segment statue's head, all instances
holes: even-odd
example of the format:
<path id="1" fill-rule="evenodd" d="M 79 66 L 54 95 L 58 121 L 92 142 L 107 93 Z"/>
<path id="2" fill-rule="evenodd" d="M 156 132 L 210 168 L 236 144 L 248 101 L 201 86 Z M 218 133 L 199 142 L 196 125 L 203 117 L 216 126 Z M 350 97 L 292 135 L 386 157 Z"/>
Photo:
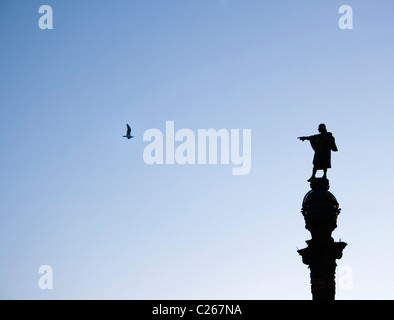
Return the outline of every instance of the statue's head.
<path id="1" fill-rule="evenodd" d="M 327 132 L 327 130 L 325 124 L 323 124 L 323 123 L 319 125 L 318 130 L 319 132 L 323 133 Z"/>

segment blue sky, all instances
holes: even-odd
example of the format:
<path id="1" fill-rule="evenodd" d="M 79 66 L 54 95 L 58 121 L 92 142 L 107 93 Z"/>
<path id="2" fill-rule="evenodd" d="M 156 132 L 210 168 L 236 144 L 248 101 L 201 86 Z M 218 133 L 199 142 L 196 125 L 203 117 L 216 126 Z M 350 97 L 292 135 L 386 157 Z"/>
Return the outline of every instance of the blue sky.
<path id="1" fill-rule="evenodd" d="M 337 288 L 337 299 L 393 299 L 393 202 L 393 124 L 394 30 L 392 1 L 301 1 L 225 0 L 73 1 L 0 0 L 0 146 L 1 150 L 0 209 L 0 297 L 4 299 L 310 299 L 309 272 L 297 252 L 310 237 L 300 212 L 302 199 L 307 191 L 313 153 L 308 143 L 297 141 L 298 136 L 315 134 L 319 123 L 324 122 L 335 137 L 340 152 L 332 154 L 332 168 L 328 173 L 331 189 L 342 209 L 333 237 L 349 243 L 337 265 L 352 269 L 352 289 Z M 141 156 L 148 142 L 142 140 L 143 132 L 155 127 L 164 132 L 166 120 L 173 120 L 177 129 L 252 129 L 252 170 L 247 176 L 231 175 L 231 165 L 147 165 Z M 340 30 L 338 8 L 344 4 L 353 6 L 354 30 Z M 53 30 L 40 30 L 38 9 L 43 3 L 53 7 Z M 41 290 L 38 286 L 40 265 L 50 265 L 53 270 L 53 290 Z M 131 124 L 135 137 L 132 141 L 123 138 L 126 122 Z"/>

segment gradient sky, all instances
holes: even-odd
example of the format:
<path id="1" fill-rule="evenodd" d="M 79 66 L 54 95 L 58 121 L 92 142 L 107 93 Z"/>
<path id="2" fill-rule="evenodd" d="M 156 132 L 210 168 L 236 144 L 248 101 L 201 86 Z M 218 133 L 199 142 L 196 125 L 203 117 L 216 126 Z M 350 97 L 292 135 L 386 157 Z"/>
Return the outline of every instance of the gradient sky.
<path id="1" fill-rule="evenodd" d="M 297 252 L 310 238 L 300 211 L 303 197 L 309 189 L 313 152 L 308 142 L 297 141 L 298 136 L 316 134 L 319 123 L 324 122 L 335 137 L 339 152 L 332 154 L 332 168 L 328 172 L 331 188 L 342 209 L 333 238 L 349 243 L 337 265 L 352 269 L 352 289 L 337 288 L 337 299 L 394 299 L 394 232 L 393 174 L 394 144 L 394 3 L 390 0 L 371 1 L 215 0 L 83 0 L 0 0 L 0 260 L 0 299 L 310 299 L 309 270 Z M 252 129 L 252 169 L 248 176 L 231 175 L 232 165 L 146 165 L 141 156 L 147 143 L 142 140 L 143 133 L 152 127 L 165 131 L 165 120 L 174 120 L 176 129 Z M 340 30 L 338 8 L 345 3 L 353 7 L 354 30 Z M 44 4 L 52 5 L 54 30 L 40 30 L 38 8 Z M 50 265 L 53 270 L 53 290 L 41 290 L 38 285 L 40 265 Z M 133 127 L 134 140 L 123 139 L 126 122 Z"/>

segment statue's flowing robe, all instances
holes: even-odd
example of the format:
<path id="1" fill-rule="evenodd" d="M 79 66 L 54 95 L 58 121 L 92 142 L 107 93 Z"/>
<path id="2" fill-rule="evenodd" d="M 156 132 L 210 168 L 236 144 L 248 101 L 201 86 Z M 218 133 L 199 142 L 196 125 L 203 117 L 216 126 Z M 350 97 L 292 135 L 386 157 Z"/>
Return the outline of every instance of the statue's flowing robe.
<path id="1" fill-rule="evenodd" d="M 310 143 L 315 153 L 313 160 L 313 164 L 316 169 L 322 169 L 331 168 L 331 151 L 338 151 L 335 141 L 335 139 L 330 132 L 318 134 L 310 137 Z"/>

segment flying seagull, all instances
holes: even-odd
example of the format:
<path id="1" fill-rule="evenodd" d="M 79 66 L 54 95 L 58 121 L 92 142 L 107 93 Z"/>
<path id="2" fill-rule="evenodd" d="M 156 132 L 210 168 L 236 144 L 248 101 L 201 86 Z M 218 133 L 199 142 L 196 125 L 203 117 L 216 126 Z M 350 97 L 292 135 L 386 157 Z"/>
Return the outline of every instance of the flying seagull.
<path id="1" fill-rule="evenodd" d="M 129 139 L 134 137 L 132 136 L 131 135 L 131 129 L 129 125 L 127 124 L 126 123 L 127 127 L 127 131 L 126 135 L 122 136 L 127 138 Z"/>

